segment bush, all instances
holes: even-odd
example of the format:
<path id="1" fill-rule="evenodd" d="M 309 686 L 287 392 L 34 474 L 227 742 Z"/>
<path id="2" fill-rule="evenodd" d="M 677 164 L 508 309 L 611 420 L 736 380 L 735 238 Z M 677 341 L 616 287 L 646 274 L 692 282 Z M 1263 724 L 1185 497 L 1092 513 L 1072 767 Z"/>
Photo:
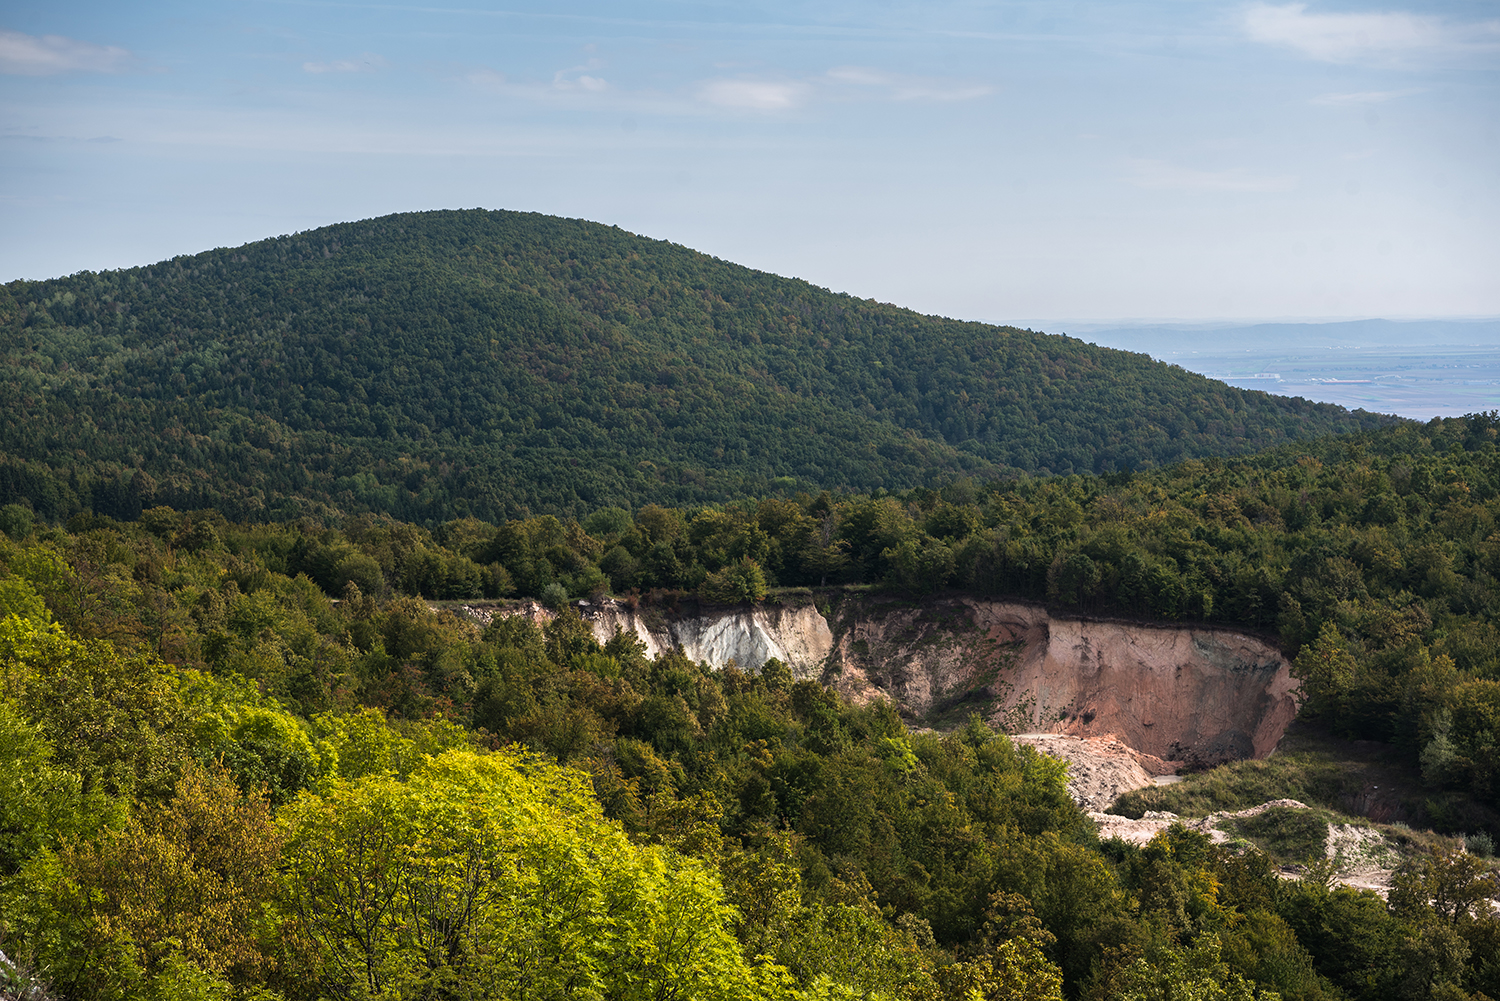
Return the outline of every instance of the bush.
<path id="1" fill-rule="evenodd" d="M 12 503 L 0 507 L 0 531 L 16 541 L 22 541 L 31 535 L 34 524 L 34 515 L 30 508 L 17 504 Z"/>
<path id="2" fill-rule="evenodd" d="M 766 583 L 763 571 L 755 561 L 748 558 L 742 559 L 708 575 L 699 589 L 700 597 L 707 601 L 720 604 L 733 604 L 763 601 L 766 594 Z"/>
<path id="3" fill-rule="evenodd" d="M 540 596 L 541 603 L 548 608 L 555 611 L 568 604 L 569 594 L 565 587 L 557 583 L 551 583 L 544 588 Z"/>

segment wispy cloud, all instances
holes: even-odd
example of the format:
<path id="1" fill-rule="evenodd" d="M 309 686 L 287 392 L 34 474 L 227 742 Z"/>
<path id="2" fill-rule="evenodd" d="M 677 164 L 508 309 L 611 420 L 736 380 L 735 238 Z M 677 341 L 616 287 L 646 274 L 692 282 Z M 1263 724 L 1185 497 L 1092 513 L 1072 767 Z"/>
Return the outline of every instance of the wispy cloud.
<path id="1" fill-rule="evenodd" d="M 580 74 L 574 77 L 568 78 L 560 75 L 554 79 L 553 86 L 560 90 L 566 90 L 598 93 L 609 89 L 610 85 L 605 79 L 585 74 Z"/>
<path id="2" fill-rule="evenodd" d="M 970 100 L 993 93 L 993 88 L 983 84 L 937 78 L 918 77 L 893 74 L 865 67 L 847 66 L 830 69 L 825 77 L 832 82 L 873 89 L 894 100 L 903 101 L 923 100 L 942 101 Z"/>
<path id="3" fill-rule="evenodd" d="M 699 99 L 709 104 L 726 108 L 762 111 L 779 111 L 793 109 L 806 102 L 812 90 L 806 83 L 798 81 L 774 81 L 750 79 L 717 79 L 703 82 L 698 89 Z"/>
<path id="4" fill-rule="evenodd" d="M 1394 91 L 1373 91 L 1346 93 L 1329 93 L 1313 98 L 1310 103 L 1315 105 L 1339 107 L 1381 103 L 1418 93 L 1418 90 L 1410 90 Z"/>
<path id="5" fill-rule="evenodd" d="M 0 73 L 12 75 L 41 76 L 70 72 L 116 73 L 128 70 L 135 61 L 131 53 L 121 47 L 97 45 L 57 35 L 36 36 L 0 29 Z"/>
<path id="6" fill-rule="evenodd" d="M 487 66 L 467 73 L 462 78 L 472 85 L 487 90 L 500 90 L 508 85 L 507 77 L 502 73 Z"/>
<path id="7" fill-rule="evenodd" d="M 597 73 L 598 62 L 557 71 L 550 82 L 540 80 L 514 79 L 493 68 L 485 67 L 466 73 L 463 78 L 470 86 L 482 91 L 519 99 L 538 101 L 576 100 L 601 95 L 614 90 L 610 83 Z"/>
<path id="8" fill-rule="evenodd" d="M 1327 62 L 1342 63 L 1372 59 L 1386 61 L 1420 55 L 1475 53 L 1500 51 L 1500 20 L 1459 24 L 1433 16 L 1400 11 L 1320 14 L 1309 13 L 1305 2 L 1276 5 L 1258 2 L 1245 9 L 1242 26 L 1251 40 L 1290 47 L 1311 58 Z"/>
<path id="9" fill-rule="evenodd" d="M 1296 186 L 1296 178 L 1288 175 L 1268 175 L 1242 168 L 1211 171 L 1183 167 L 1160 160 L 1136 159 L 1127 161 L 1134 175 L 1128 179 L 1136 188 L 1236 192 L 1268 192 L 1288 190 Z"/>
<path id="10" fill-rule="evenodd" d="M 985 96 L 993 91 L 990 86 L 966 81 L 901 75 L 861 66 L 840 66 L 818 75 L 794 79 L 769 79 L 748 77 L 712 79 L 699 84 L 698 96 L 701 101 L 721 107 L 772 112 L 790 110 L 821 99 L 847 99 L 856 92 L 880 100 L 903 101 L 959 101 Z"/>
<path id="11" fill-rule="evenodd" d="M 110 144 L 124 141 L 121 137 L 109 135 L 103 135 L 85 138 L 72 135 L 12 134 L 0 135 L 0 141 L 15 141 L 37 143 L 75 143 Z"/>
<path id="12" fill-rule="evenodd" d="M 554 89 L 561 91 L 599 93 L 610 89 L 609 83 L 600 76 L 595 75 L 604 65 L 602 61 L 595 59 L 585 64 L 568 68 L 555 73 L 552 85 Z"/>
<path id="13" fill-rule="evenodd" d="M 355 58 L 325 62 L 304 62 L 302 67 L 305 72 L 313 74 L 342 73 L 368 73 L 377 72 L 387 67 L 388 63 L 381 55 L 366 52 Z"/>

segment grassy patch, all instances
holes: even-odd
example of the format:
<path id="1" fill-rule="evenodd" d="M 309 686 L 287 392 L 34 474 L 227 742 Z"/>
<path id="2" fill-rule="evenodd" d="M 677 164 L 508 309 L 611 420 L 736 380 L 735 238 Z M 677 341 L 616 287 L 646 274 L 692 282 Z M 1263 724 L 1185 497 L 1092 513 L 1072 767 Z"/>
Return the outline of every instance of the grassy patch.
<path id="1" fill-rule="evenodd" d="M 1001 673 L 1014 667 L 1023 645 L 1018 641 L 998 647 L 992 643 L 985 659 L 975 674 L 948 691 L 936 694 L 931 706 L 920 722 L 923 726 L 940 731 L 949 731 L 965 724 L 971 714 L 977 712 L 983 715 L 997 704 L 1006 700 L 1012 691 L 1010 684 L 999 680 Z M 1023 712 L 1029 720 L 1034 704 L 1034 696 Z M 1013 730 L 1003 727 L 1008 732 L 1021 732 L 1025 729 Z"/>
<path id="2" fill-rule="evenodd" d="M 993 668 L 966 682 L 962 682 L 952 690 L 938 695 L 927 712 L 920 721 L 923 726 L 943 732 L 955 729 L 964 724 L 972 713 L 984 715 L 996 700 L 989 690 L 989 686 L 996 681 L 999 668 Z"/>
<path id="3" fill-rule="evenodd" d="M 1328 817 L 1323 811 L 1288 807 L 1273 807 L 1253 816 L 1226 821 L 1224 825 L 1226 832 L 1241 835 L 1280 864 L 1304 864 L 1326 857 L 1328 837 Z"/>
<path id="4" fill-rule="evenodd" d="M 1290 798 L 1332 812 L 1372 820 L 1379 824 L 1401 823 L 1450 832 L 1485 830 L 1500 831 L 1500 815 L 1490 806 L 1458 793 L 1437 793 L 1423 785 L 1420 775 L 1395 749 L 1379 743 L 1341 740 L 1312 722 L 1295 721 L 1272 757 L 1261 761 L 1238 761 L 1191 775 L 1171 786 L 1149 787 L 1121 795 L 1111 811 L 1137 819 L 1147 810 L 1169 811 L 1188 817 L 1241 810 L 1275 799 Z"/>
<path id="5" fill-rule="evenodd" d="M 1241 810 L 1275 799 L 1289 798 L 1316 805 L 1335 807 L 1341 799 L 1363 787 L 1364 779 L 1359 769 L 1304 753 L 1280 755 L 1261 761 L 1232 762 L 1201 773 L 1185 776 L 1182 782 L 1170 785 L 1146 787 L 1123 794 L 1114 805 L 1112 811 L 1138 820 L 1148 810 L 1167 811 L 1190 817 Z"/>

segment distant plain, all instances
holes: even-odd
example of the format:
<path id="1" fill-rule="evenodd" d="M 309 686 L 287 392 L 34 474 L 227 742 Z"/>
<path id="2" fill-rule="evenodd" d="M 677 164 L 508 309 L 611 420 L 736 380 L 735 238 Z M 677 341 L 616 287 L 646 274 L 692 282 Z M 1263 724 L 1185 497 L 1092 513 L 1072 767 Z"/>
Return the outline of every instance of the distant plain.
<path id="1" fill-rule="evenodd" d="M 1250 325 L 1161 324 L 1052 324 L 1046 328 L 1101 345 L 1140 352 L 1238 387 L 1425 420 L 1500 409 L 1500 319 L 1471 320 L 1366 320 L 1324 323 L 1274 323 Z"/>

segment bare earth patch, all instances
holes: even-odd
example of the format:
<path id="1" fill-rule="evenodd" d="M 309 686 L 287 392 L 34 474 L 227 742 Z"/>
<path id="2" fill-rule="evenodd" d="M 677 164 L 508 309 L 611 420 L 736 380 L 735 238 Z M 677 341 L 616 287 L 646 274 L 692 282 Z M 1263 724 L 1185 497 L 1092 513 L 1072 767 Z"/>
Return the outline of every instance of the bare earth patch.
<path id="1" fill-rule="evenodd" d="M 1115 837 L 1139 845 L 1145 844 L 1159 833 L 1179 822 L 1189 829 L 1207 834 L 1213 843 L 1226 843 L 1232 838 L 1218 827 L 1225 820 L 1252 817 L 1274 807 L 1306 809 L 1306 805 L 1294 800 L 1280 799 L 1261 804 L 1241 811 L 1214 813 L 1202 818 L 1184 818 L 1174 813 L 1162 811 L 1147 811 L 1139 821 L 1112 814 L 1090 811 L 1089 816 L 1100 826 L 1100 838 L 1107 839 Z"/>
<path id="2" fill-rule="evenodd" d="M 1185 818 L 1167 811 L 1149 811 L 1139 820 L 1104 812 L 1120 794 L 1137 788 L 1176 781 L 1176 764 L 1136 751 L 1111 734 L 1087 738 L 1048 734 L 1025 734 L 1011 739 L 1069 763 L 1068 792 L 1098 826 L 1100 839 L 1118 838 L 1141 846 L 1176 823 L 1207 835 L 1214 843 L 1225 843 L 1234 839 L 1220 827 L 1227 821 L 1250 818 L 1274 807 L 1307 809 L 1307 805 L 1292 799 L 1275 799 L 1241 811 L 1213 813 L 1202 818 Z M 1384 897 L 1389 891 L 1393 874 L 1403 857 L 1398 847 L 1373 827 L 1356 824 L 1329 824 L 1326 856 L 1335 863 L 1335 884 L 1372 890 Z M 1300 878 L 1297 868 L 1287 867 L 1282 870 L 1283 878 Z"/>
<path id="3" fill-rule="evenodd" d="M 1158 777 L 1175 776 L 1177 764 L 1134 750 L 1113 734 L 1086 737 L 1034 733 L 1011 737 L 1015 742 L 1033 747 L 1039 752 L 1068 762 L 1068 790 L 1073 799 L 1086 810 L 1103 810 L 1124 792 L 1155 784 Z"/>
<path id="4" fill-rule="evenodd" d="M 1361 889 L 1371 889 L 1385 897 L 1389 891 L 1393 874 L 1403 859 L 1399 850 L 1379 831 L 1365 826 L 1349 824 L 1329 824 L 1328 856 L 1336 865 L 1336 880 L 1339 884 Z"/>
<path id="5" fill-rule="evenodd" d="M 1389 892 L 1394 871 L 1402 861 L 1401 851 L 1377 830 L 1357 824 L 1329 824 L 1327 856 L 1335 865 L 1334 884 L 1372 890 L 1384 897 Z M 1139 820 L 1090 810 L 1089 815 L 1098 825 L 1101 839 L 1116 838 L 1142 846 L 1175 823 L 1181 823 L 1189 829 L 1207 834 L 1214 843 L 1226 843 L 1232 838 L 1219 828 L 1224 821 L 1248 818 L 1275 807 L 1307 809 L 1306 804 L 1282 798 L 1240 811 L 1215 813 L 1203 818 L 1183 818 L 1169 812 L 1149 811 Z M 1297 879 L 1301 876 L 1294 867 L 1282 867 L 1282 878 Z"/>

